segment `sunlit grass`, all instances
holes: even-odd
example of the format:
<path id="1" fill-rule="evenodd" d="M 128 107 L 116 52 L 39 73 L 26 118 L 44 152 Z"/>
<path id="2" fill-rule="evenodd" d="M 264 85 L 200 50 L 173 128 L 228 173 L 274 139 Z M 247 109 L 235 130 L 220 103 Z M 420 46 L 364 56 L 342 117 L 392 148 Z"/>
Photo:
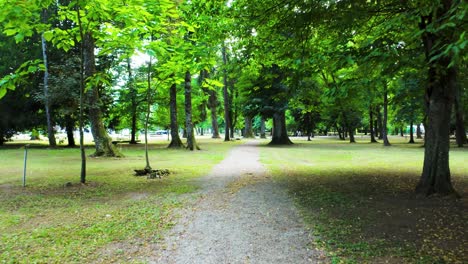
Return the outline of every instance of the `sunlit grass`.
<path id="1" fill-rule="evenodd" d="M 185 150 L 168 150 L 165 140 L 150 146 L 150 156 L 151 166 L 155 169 L 168 169 L 172 172 L 170 176 L 160 179 L 149 180 L 144 177 L 133 177 L 133 169 L 142 169 L 145 165 L 143 145 L 134 146 L 126 145 L 119 146 L 125 157 L 120 159 L 110 158 L 87 158 L 87 185 L 79 185 L 80 165 L 79 149 L 48 149 L 41 146 L 31 146 L 29 150 L 27 169 L 27 188 L 22 188 L 23 162 L 24 149 L 19 145 L 8 145 L 0 150 L 0 159 L 2 163 L 0 174 L 0 262 L 14 263 L 49 262 L 89 262 L 94 260 L 105 261 L 125 261 L 133 255 L 145 256 L 152 253 L 148 246 L 161 237 L 161 232 L 172 224 L 172 211 L 192 196 L 181 195 L 191 193 L 198 188 L 193 179 L 209 172 L 212 167 L 223 159 L 227 151 L 238 142 L 225 143 L 220 140 L 199 140 L 202 151 L 192 152 Z M 93 149 L 89 148 L 86 153 L 91 154 Z"/>
<path id="2" fill-rule="evenodd" d="M 330 138 L 317 138 L 310 142 L 299 139 L 294 140 L 295 145 L 284 147 L 274 147 L 266 146 L 262 148 L 262 159 L 278 182 L 286 186 L 298 205 L 316 237 L 315 245 L 326 249 L 332 262 L 366 263 L 397 263 L 406 262 L 435 263 L 463 263 L 466 259 L 466 252 L 468 220 L 466 198 L 460 200 L 418 197 L 413 193 L 422 169 L 424 150 L 420 141 L 416 144 L 407 144 L 407 138 L 391 137 L 392 147 L 384 147 L 380 144 L 370 144 L 368 138 L 358 138 L 358 143 L 354 144 Z M 465 198 L 468 193 L 468 149 L 451 148 L 450 157 L 451 168 L 454 186 Z"/>

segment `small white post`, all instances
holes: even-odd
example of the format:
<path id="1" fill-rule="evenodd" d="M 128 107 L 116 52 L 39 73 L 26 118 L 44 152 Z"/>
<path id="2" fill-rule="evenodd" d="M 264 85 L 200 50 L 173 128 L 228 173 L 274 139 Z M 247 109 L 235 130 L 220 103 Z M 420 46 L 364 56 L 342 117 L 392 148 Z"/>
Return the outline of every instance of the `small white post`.
<path id="1" fill-rule="evenodd" d="M 23 187 L 27 186 L 26 185 L 26 174 L 27 160 L 28 148 L 29 144 L 27 144 L 26 146 L 25 144 L 24 160 L 23 178 Z"/>

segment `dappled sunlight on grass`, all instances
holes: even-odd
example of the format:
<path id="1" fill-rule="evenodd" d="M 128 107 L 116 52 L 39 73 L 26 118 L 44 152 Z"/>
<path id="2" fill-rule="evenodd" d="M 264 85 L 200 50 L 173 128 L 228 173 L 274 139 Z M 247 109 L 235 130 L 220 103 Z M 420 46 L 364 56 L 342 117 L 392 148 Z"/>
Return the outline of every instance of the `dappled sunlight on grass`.
<path id="1" fill-rule="evenodd" d="M 308 142 L 304 141 L 289 147 L 262 147 L 262 160 L 271 171 L 275 180 L 287 188 L 296 201 L 317 239 L 314 243 L 318 246 L 326 248 L 332 261 L 360 262 L 390 262 L 394 263 L 411 262 L 432 263 L 436 262 L 455 263 L 466 263 L 468 219 L 466 198 L 468 194 L 468 178 L 467 149 L 452 149 L 450 157 L 454 186 L 464 198 L 460 200 L 436 197 L 418 197 L 413 193 L 421 172 L 424 150 L 420 144 L 402 145 L 395 144 L 388 148 L 378 144 L 359 143 L 355 144 L 344 144 L 327 139 Z"/>
<path id="2" fill-rule="evenodd" d="M 125 157 L 121 158 L 87 158 L 87 185 L 79 184 L 80 164 L 79 148 L 68 148 L 48 149 L 43 146 L 33 145 L 29 150 L 27 172 L 27 187 L 22 189 L 23 157 L 24 149 L 19 145 L 10 145 L 0 149 L 0 159 L 3 163 L 0 173 L 0 259 L 9 262 L 89 262 L 93 260 L 106 261 L 124 261 L 132 252 L 108 246 L 119 242 L 123 247 L 136 248 L 145 251 L 137 253 L 142 257 L 153 254 L 147 245 L 159 238 L 162 231 L 172 225 L 172 211 L 194 197 L 187 195 L 198 189 L 194 179 L 209 172 L 212 167 L 223 159 L 229 150 L 240 142 L 223 142 L 219 140 L 202 139 L 198 141 L 203 151 L 190 152 L 184 149 L 178 150 L 166 149 L 167 142 L 160 142 L 150 145 L 150 162 L 153 169 L 169 169 L 172 174 L 162 179 L 149 180 L 145 177 L 134 177 L 133 169 L 141 169 L 145 166 L 144 145 L 118 145 Z M 88 148 L 87 155 L 91 154 L 94 148 Z"/>

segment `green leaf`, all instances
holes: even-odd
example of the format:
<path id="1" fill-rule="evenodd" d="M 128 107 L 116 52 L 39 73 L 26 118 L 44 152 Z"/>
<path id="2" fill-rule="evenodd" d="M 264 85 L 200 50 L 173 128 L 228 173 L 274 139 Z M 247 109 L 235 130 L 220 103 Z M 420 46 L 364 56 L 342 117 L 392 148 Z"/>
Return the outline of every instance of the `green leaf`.
<path id="1" fill-rule="evenodd" d="M 7 91 L 5 87 L 0 87 L 0 99 L 5 96 Z"/>
<path id="2" fill-rule="evenodd" d="M 54 33 L 53 35 L 53 31 L 46 31 L 48 32 L 44 32 L 43 35 L 46 40 L 46 41 L 50 41 L 52 40 Z"/>

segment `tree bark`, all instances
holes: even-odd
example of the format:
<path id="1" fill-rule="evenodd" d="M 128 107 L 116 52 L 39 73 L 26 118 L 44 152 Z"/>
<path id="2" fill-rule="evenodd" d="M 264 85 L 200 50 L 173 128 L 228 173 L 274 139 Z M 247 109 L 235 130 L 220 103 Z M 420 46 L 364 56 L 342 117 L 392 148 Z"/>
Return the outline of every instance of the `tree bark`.
<path id="1" fill-rule="evenodd" d="M 373 117 L 373 113 L 372 106 L 370 106 L 369 109 L 369 127 L 370 131 L 371 143 L 377 143 L 377 140 L 375 138 L 374 126 L 372 125 L 374 124 Z"/>
<path id="2" fill-rule="evenodd" d="M 284 111 L 274 113 L 273 116 L 273 133 L 271 142 L 268 144 L 277 145 L 288 145 L 293 144 L 290 140 L 287 134 L 286 124 L 285 111 L 283 110 Z"/>
<path id="3" fill-rule="evenodd" d="M 48 64 L 47 51 L 47 45 L 46 40 L 43 33 L 41 35 L 41 40 L 42 52 L 44 68 L 43 90 L 44 94 L 44 102 L 47 122 L 47 126 L 49 145 L 51 147 L 56 147 L 56 142 L 51 113 L 49 95 L 49 88 L 48 84 L 49 78 Z M 43 22 L 47 22 L 47 9 L 43 9 L 41 14 Z"/>
<path id="4" fill-rule="evenodd" d="M 414 138 L 413 126 L 414 124 L 412 120 L 410 123 L 410 139 L 408 143 L 412 144 L 415 143 Z"/>
<path id="5" fill-rule="evenodd" d="M 217 97 L 216 91 L 212 90 L 210 90 L 209 93 L 209 103 L 211 118 L 212 130 L 213 130 L 212 134 L 212 138 L 216 138 L 214 139 L 220 138 L 219 129 L 217 112 L 217 108 L 219 103 Z"/>
<path id="6" fill-rule="evenodd" d="M 261 117 L 260 132 L 260 138 L 265 139 L 266 137 L 266 131 L 265 120 L 263 116 Z"/>
<path id="7" fill-rule="evenodd" d="M 419 122 L 417 125 L 416 134 L 416 138 L 418 139 L 422 139 L 422 137 L 421 126 Z"/>
<path id="8" fill-rule="evenodd" d="M 463 147 L 464 144 L 468 144 L 468 140 L 466 134 L 465 126 L 464 121 L 464 115 L 463 110 L 461 90 L 458 84 L 455 90 L 455 100 L 454 104 L 456 123 L 456 142 L 458 147 Z"/>
<path id="9" fill-rule="evenodd" d="M 95 144 L 95 153 L 91 156 L 103 156 L 112 157 L 121 156 L 121 154 L 113 147 L 111 138 L 108 135 L 103 123 L 101 107 L 102 103 L 99 96 L 98 87 L 95 85 L 89 89 L 86 94 L 88 103 L 89 113 L 89 117 L 91 125 L 91 130 Z M 95 49 L 95 43 L 94 39 L 90 33 L 84 35 L 83 43 L 84 47 L 84 57 L 85 77 L 88 78 L 92 77 L 96 72 L 95 57 L 94 53 Z"/>
<path id="10" fill-rule="evenodd" d="M 354 135 L 354 129 L 350 128 L 348 130 L 349 133 L 350 143 L 356 143 Z"/>
<path id="11" fill-rule="evenodd" d="M 168 147 L 169 148 L 183 148 L 184 146 L 180 138 L 179 133 L 179 129 L 177 117 L 177 88 L 175 83 L 173 83 L 170 88 L 170 119 L 171 137 L 171 141 Z"/>
<path id="12" fill-rule="evenodd" d="M 71 115 L 66 115 L 65 118 L 65 123 L 66 131 L 67 135 L 68 147 L 74 147 L 76 146 L 74 138 L 75 120 L 73 119 Z"/>
<path id="13" fill-rule="evenodd" d="M 187 144 L 186 148 L 192 151 L 196 149 L 197 150 L 201 149 L 197 146 L 194 133 L 194 128 L 192 118 L 192 99 L 191 95 L 192 91 L 191 80 L 191 75 L 190 71 L 186 71 L 185 76 L 185 112 L 186 120 L 187 140 Z"/>
<path id="14" fill-rule="evenodd" d="M 137 144 L 136 138 L 137 124 L 137 107 L 138 107 L 136 95 L 136 91 L 135 87 L 134 82 L 131 65 L 131 59 L 127 57 L 127 61 L 128 83 L 128 87 L 130 95 L 131 105 L 131 138 L 129 143 L 132 144 Z"/>
<path id="15" fill-rule="evenodd" d="M 382 137 L 383 138 L 384 146 L 389 146 L 391 145 L 388 139 L 387 123 L 388 117 L 388 88 L 386 80 L 384 83 L 384 88 L 383 109 Z"/>
<path id="16" fill-rule="evenodd" d="M 224 141 L 230 141 L 230 134 L 229 132 L 231 124 L 230 117 L 229 113 L 230 113 L 229 95 L 228 91 L 227 68 L 226 70 L 227 64 L 227 57 L 226 48 L 224 44 L 223 45 L 222 49 L 223 67 L 224 65 L 223 74 L 223 91 L 224 109 L 225 129 L 225 136 Z"/>
<path id="17" fill-rule="evenodd" d="M 377 129 L 379 133 L 378 134 L 378 139 L 382 140 L 383 138 L 383 120 L 382 115 L 380 111 L 379 107 L 377 107 L 377 120 L 378 126 L 375 128 Z"/>
<path id="18" fill-rule="evenodd" d="M 244 117 L 245 121 L 245 127 L 244 138 L 255 138 L 253 131 L 252 122 L 252 118 L 251 118 L 247 116 Z"/>
<path id="19" fill-rule="evenodd" d="M 442 55 L 436 46 L 441 44 L 438 42 L 449 43 L 454 40 L 451 37 L 451 31 L 456 29 L 447 28 L 438 32 L 426 31 L 422 34 L 422 38 L 426 56 L 426 60 L 429 66 L 428 75 L 429 81 L 426 87 L 426 101 L 427 123 L 425 141 L 425 152 L 423 169 L 420 180 L 416 188 L 416 192 L 425 195 L 430 195 L 435 193 L 443 195 L 454 194 L 458 196 L 451 183 L 451 176 L 449 164 L 449 149 L 450 123 L 451 113 L 455 97 L 457 82 L 456 69 L 450 65 L 452 58 L 447 55 L 443 55 L 435 59 L 431 59 L 434 54 Z M 434 13 L 428 17 L 421 17 L 420 29 L 425 30 L 430 23 L 442 23 L 451 16 L 449 14 L 453 4 L 457 5 L 460 3 L 449 0 L 444 0 Z"/>

